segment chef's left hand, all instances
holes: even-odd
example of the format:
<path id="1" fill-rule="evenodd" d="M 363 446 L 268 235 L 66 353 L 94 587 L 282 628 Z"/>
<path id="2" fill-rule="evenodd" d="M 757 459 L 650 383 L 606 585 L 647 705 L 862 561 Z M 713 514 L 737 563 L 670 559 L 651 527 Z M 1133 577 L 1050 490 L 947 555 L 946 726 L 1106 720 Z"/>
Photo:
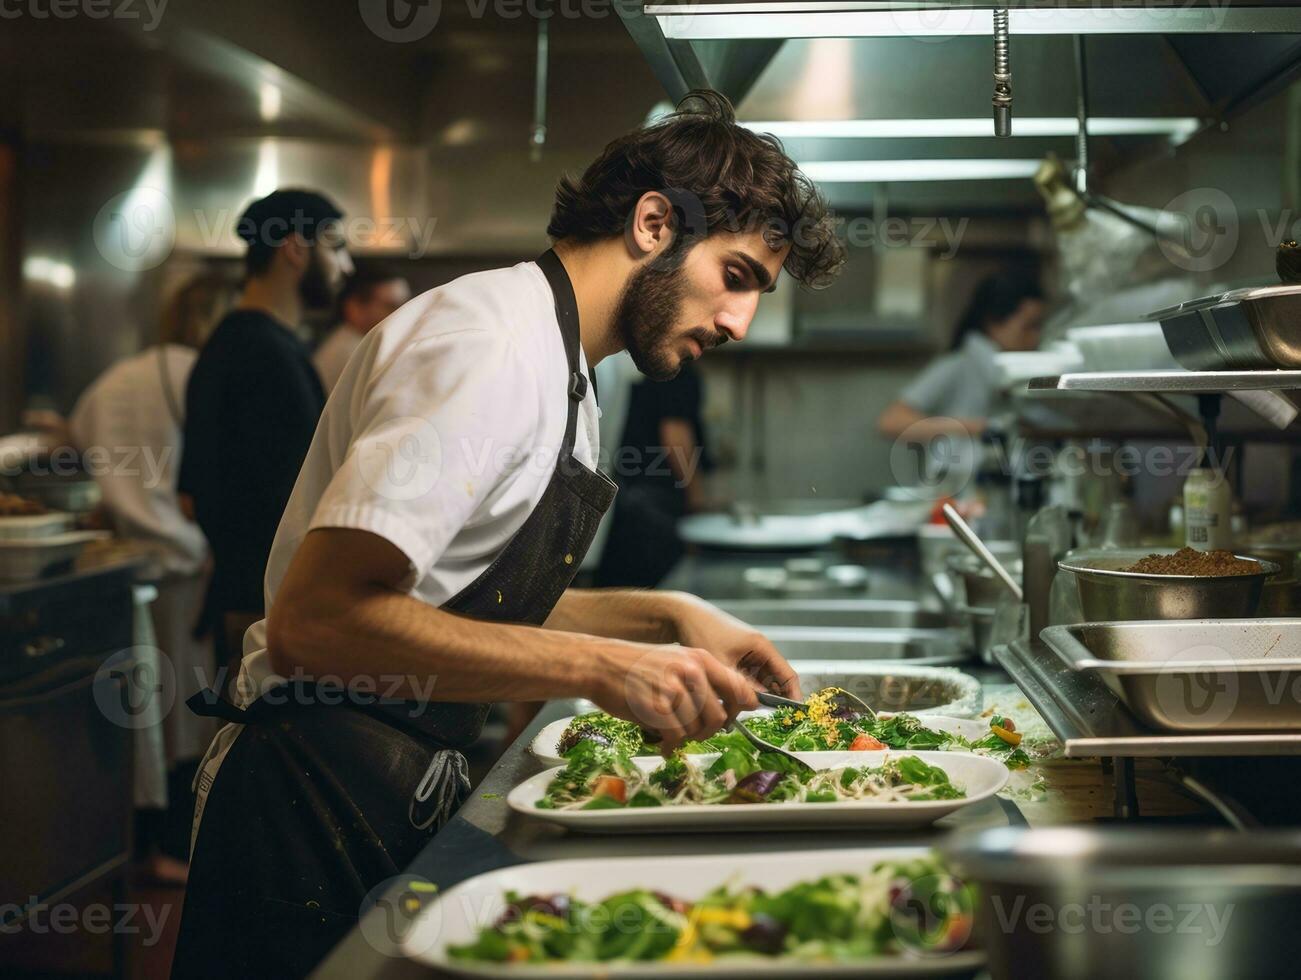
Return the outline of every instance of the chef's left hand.
<path id="1" fill-rule="evenodd" d="M 678 642 L 682 645 L 706 650 L 725 665 L 735 669 L 750 679 L 757 689 L 798 700 L 802 698 L 798 677 L 790 665 L 769 640 L 753 627 L 698 598 L 683 594 L 678 597 L 674 614 Z"/>

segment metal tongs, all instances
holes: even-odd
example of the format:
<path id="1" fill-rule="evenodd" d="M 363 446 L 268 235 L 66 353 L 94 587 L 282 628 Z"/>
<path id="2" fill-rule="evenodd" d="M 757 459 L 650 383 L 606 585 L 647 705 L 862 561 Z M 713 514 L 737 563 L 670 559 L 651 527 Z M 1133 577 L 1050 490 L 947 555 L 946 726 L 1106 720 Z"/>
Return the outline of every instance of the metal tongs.
<path id="1" fill-rule="evenodd" d="M 789 760 L 804 772 L 813 773 L 817 771 L 814 767 L 805 762 L 785 749 L 768 742 L 757 735 L 739 720 L 734 719 L 728 724 L 731 729 L 741 734 L 759 751 L 775 753 Z M 791 704 L 797 704 L 786 699 L 778 699 Z M 761 703 L 764 696 L 760 695 Z"/>
<path id="2" fill-rule="evenodd" d="M 832 710 L 851 710 L 868 716 L 873 721 L 877 721 L 877 712 L 857 696 L 838 688 L 830 696 Z M 769 707 L 788 707 L 808 712 L 810 706 L 806 703 L 768 693 L 760 693 L 756 695 L 760 704 Z"/>

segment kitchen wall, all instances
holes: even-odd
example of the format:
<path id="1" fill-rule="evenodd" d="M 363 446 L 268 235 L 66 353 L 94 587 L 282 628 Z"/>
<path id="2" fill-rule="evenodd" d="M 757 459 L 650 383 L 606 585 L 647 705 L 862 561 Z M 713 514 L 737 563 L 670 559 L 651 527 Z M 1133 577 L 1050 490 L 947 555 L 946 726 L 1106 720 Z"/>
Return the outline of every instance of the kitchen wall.
<path id="1" fill-rule="evenodd" d="M 1203 261 L 1192 263 L 1164 258 L 1170 274 L 1194 273 L 1203 286 L 1274 276 L 1273 253 L 1280 239 L 1301 234 L 1298 188 L 1301 172 L 1296 143 L 1301 137 L 1301 86 L 1293 85 L 1224 124 L 1199 134 L 1183 145 L 1148 157 L 1097 180 L 1098 189 L 1122 203 L 1176 211 L 1194 218 L 1193 243 L 1206 251 Z"/>

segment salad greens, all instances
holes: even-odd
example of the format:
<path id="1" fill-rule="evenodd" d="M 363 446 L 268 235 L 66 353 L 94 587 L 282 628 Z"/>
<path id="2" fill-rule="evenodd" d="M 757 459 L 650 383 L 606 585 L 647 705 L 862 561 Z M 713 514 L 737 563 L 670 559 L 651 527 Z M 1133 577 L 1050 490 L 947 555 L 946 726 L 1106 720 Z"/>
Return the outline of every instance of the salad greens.
<path id="1" fill-rule="evenodd" d="M 977 741 L 928 728 L 916 716 L 904 713 L 874 720 L 854 712 L 830 710 L 827 700 L 832 688 L 808 697 L 809 712 L 785 707 L 744 719 L 743 723 L 758 736 L 789 751 L 847 751 L 893 749 L 950 751 L 965 750 L 997 757 L 1011 769 L 1027 768 L 1032 760 L 1020 746 L 1021 738 L 1010 721 L 997 714 L 990 719 L 990 731 Z M 641 726 L 598 711 L 576 717 L 563 733 L 557 749 L 565 760 L 578 745 L 588 742 L 625 752 L 629 756 L 660 754 Z M 687 743 L 683 750 L 689 754 L 724 751 L 728 735 Z"/>
<path id="2" fill-rule="evenodd" d="M 851 961 L 907 952 L 951 952 L 966 946 L 971 934 L 973 902 L 971 891 L 948 875 L 934 856 L 928 856 L 880 862 L 865 874 L 834 874 L 770 893 L 756 887 L 720 886 L 697 901 L 685 901 L 651 889 L 633 888 L 590 903 L 562 894 L 528 896 L 507 892 L 505 912 L 471 943 L 448 948 L 452 959 L 500 963 L 661 961 L 704 964 L 720 958 L 779 956 L 806 961 Z"/>
<path id="3" fill-rule="evenodd" d="M 965 791 L 951 782 L 946 772 L 913 755 L 889 756 L 877 767 L 843 767 L 809 773 L 781 754 L 759 751 L 739 733 L 729 732 L 712 738 L 719 755 L 708 765 L 691 765 L 682 754 L 676 754 L 647 774 L 624 750 L 582 741 L 571 751 L 565 767 L 552 780 L 537 807 L 543 809 L 572 810 L 618 809 L 693 804 L 741 804 L 786 802 L 831 803 L 854 800 L 891 801 L 917 801 L 965 798 Z"/>

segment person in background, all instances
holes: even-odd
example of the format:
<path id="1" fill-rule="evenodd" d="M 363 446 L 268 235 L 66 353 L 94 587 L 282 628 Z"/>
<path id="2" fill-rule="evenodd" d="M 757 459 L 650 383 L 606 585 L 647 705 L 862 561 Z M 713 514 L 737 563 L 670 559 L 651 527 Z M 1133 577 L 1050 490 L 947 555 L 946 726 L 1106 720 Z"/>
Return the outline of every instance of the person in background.
<path id="1" fill-rule="evenodd" d="M 325 393 L 308 351 L 295 332 L 306 308 L 329 309 L 351 264 L 340 233 L 341 211 L 325 196 L 309 190 L 284 189 L 251 203 L 235 229 L 247 246 L 245 286 L 238 305 L 219 324 L 197 358 L 186 392 L 186 418 L 179 490 L 192 500 L 193 513 L 212 547 L 214 566 L 203 619 L 216 633 L 220 664 L 237 670 L 245 629 L 264 615 L 263 577 L 273 538 L 325 404 Z"/>
<path id="2" fill-rule="evenodd" d="M 203 603 L 208 548 L 201 529 L 182 513 L 177 491 L 186 384 L 201 346 L 234 299 L 233 284 L 214 276 L 198 276 L 178 289 L 165 308 L 157 344 L 110 366 L 80 396 L 67 424 L 68 441 L 84 455 L 98 447 L 133 450 L 137 465 L 104 467 L 95 472 L 107 518 L 118 536 L 147 548 L 152 555 L 158 596 L 150 607 L 158 649 L 170 660 L 179 704 L 209 682 L 214 667 L 211 637 L 195 638 L 195 627 Z M 215 729 L 212 721 L 182 710 L 172 710 L 163 719 L 163 740 L 168 769 L 167 812 L 158 816 L 156 828 L 150 826 L 153 810 L 142 820 L 139 835 L 142 851 L 159 844 L 147 867 L 155 879 L 184 882 L 193 797 L 189 784 Z"/>
<path id="3" fill-rule="evenodd" d="M 346 280 L 337 300 L 337 324 L 316 349 L 313 359 L 327 395 L 332 391 L 349 359 L 367 333 L 411 298 L 411 289 L 406 279 L 391 270 L 359 263 L 357 271 Z"/>
<path id="4" fill-rule="evenodd" d="M 1033 351 L 1039 344 L 1046 307 L 1038 279 L 1020 272 L 1002 272 L 989 276 L 978 284 L 955 333 L 951 351 L 932 362 L 880 416 L 876 425 L 881 436 L 897 440 L 905 430 L 922 442 L 942 433 L 955 431 L 977 437 L 985 428 L 997 389 L 996 355 L 1004 351 Z"/>
<path id="5" fill-rule="evenodd" d="M 622 434 L 608 460 L 619 488 L 608 533 L 596 573 L 598 587 L 652 587 L 657 586 L 682 556 L 685 550 L 676 530 L 677 521 L 685 514 L 702 509 L 704 495 L 701 472 L 707 463 L 701 408 L 702 396 L 700 376 L 690 361 L 684 361 L 676 376 L 666 381 L 639 380 L 631 386 Z"/>

